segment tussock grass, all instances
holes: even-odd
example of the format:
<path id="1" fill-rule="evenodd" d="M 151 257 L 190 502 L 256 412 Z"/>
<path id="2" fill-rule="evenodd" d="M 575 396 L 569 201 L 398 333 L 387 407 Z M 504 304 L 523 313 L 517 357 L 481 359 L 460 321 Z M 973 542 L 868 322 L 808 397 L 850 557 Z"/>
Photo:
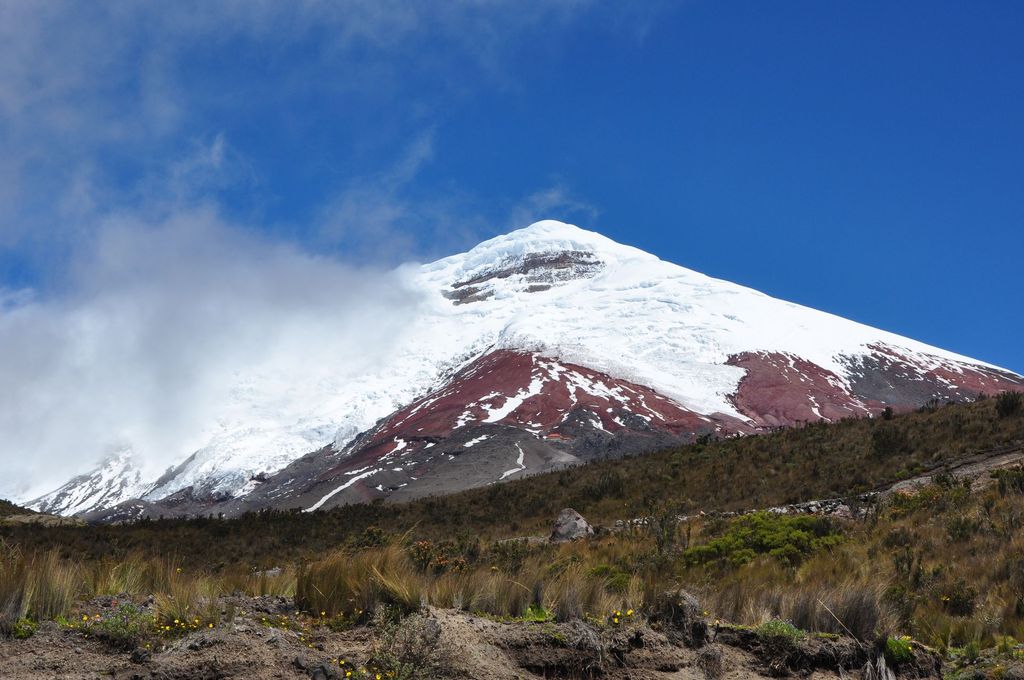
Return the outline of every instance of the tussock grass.
<path id="1" fill-rule="evenodd" d="M 905 635 L 957 654 L 1024 636 L 1024 470 L 1003 470 L 991 487 L 979 492 L 947 475 L 936 475 L 934 484 L 891 498 L 860 520 L 825 520 L 759 514 L 736 519 L 709 516 L 686 521 L 665 541 L 665 532 L 639 527 L 577 543 L 556 546 L 522 541 L 501 542 L 514 523 L 522 534 L 542 527 L 566 504 L 603 523 L 639 516 L 657 494 L 674 508 L 746 508 L 840 494 L 900 478 L 962 455 L 1024 439 L 1024 412 L 987 400 L 882 419 L 816 425 L 766 436 L 700 444 L 623 462 L 608 462 L 456 495 L 401 505 L 366 505 L 328 513 L 258 513 L 228 523 L 213 520 L 146 522 L 124 527 L 0 527 L 0 627 L 27 617 L 50 618 L 97 594 L 156 595 L 161 621 L 193 619 L 221 594 L 292 595 L 299 609 L 346 627 L 380 609 L 406 614 L 426 605 L 532 620 L 588 618 L 616 626 L 614 612 L 641 611 L 665 592 L 684 589 L 697 595 L 707 618 L 754 626 L 779 620 L 809 632 L 849 634 L 864 640 Z M 873 434 L 883 428 L 899 440 L 902 453 L 890 456 Z M 159 558 L 168 544 L 187 552 L 189 561 Z M 52 545 L 68 546 L 64 555 L 50 551 Z"/>
<path id="2" fill-rule="evenodd" d="M 53 551 L 41 554 L 23 555 L 17 551 L 8 551 L 0 560 L 0 631 L 9 634 L 19 620 L 27 618 L 38 621 L 51 619 L 68 614 L 84 590 L 84 584 L 81 577 L 81 570 L 77 564 L 63 560 Z"/>
<path id="3" fill-rule="evenodd" d="M 398 608 L 401 612 L 411 612 L 425 605 L 457 609 L 499 617 L 522 618 L 551 610 L 560 621 L 582 618 L 604 619 L 617 609 L 639 608 L 644 598 L 644 581 L 637 577 L 628 578 L 623 592 L 611 590 L 609 579 L 599 575 L 579 555 L 587 549 L 578 545 L 567 546 L 552 564 L 547 547 L 525 560 L 511 573 L 484 559 L 470 568 L 438 575 L 417 569 L 408 549 L 399 542 L 384 547 L 352 552 L 342 550 L 300 569 L 296 591 L 297 606 L 307 611 L 324 612 L 327 616 L 366 617 L 381 606 Z M 499 550 L 493 557 L 502 562 L 503 552 Z"/>
<path id="4" fill-rule="evenodd" d="M 367 549 L 353 554 L 343 551 L 338 551 L 318 561 L 300 568 L 297 575 L 296 601 L 300 608 L 333 616 L 343 615 L 356 618 L 368 616 L 379 605 L 394 605 L 405 611 L 412 611 L 419 608 L 423 600 L 424 579 L 416 570 L 403 549 L 395 543 L 384 547 Z"/>

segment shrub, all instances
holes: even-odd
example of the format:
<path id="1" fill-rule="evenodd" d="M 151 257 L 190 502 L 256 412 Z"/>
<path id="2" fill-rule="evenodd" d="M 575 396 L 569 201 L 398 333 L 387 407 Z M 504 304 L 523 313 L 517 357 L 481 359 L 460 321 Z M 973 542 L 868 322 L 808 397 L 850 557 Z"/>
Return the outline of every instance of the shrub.
<path id="1" fill-rule="evenodd" d="M 896 638 L 891 636 L 886 639 L 884 654 L 887 662 L 891 665 L 897 667 L 914 659 L 909 635 Z"/>
<path id="2" fill-rule="evenodd" d="M 687 549 L 683 554 L 687 562 L 692 565 L 715 563 L 725 566 L 737 567 L 752 561 L 756 555 L 767 554 L 790 566 L 796 566 L 807 556 L 820 549 L 838 544 L 841 539 L 838 526 L 828 518 L 802 515 L 798 516 L 784 515 L 768 512 L 756 512 L 738 518 L 729 523 L 723 534 L 702 545 Z"/>
<path id="3" fill-rule="evenodd" d="M 81 628 L 90 634 L 118 649 L 128 650 L 139 646 L 143 640 L 157 634 L 157 621 L 155 616 L 130 603 L 125 603 L 86 621 L 79 625 L 75 622 L 69 625 L 75 628 Z M 180 634 L 180 628 L 169 625 L 163 634 Z"/>
<path id="4" fill-rule="evenodd" d="M 596 577 L 606 580 L 608 590 L 618 593 L 625 593 L 629 586 L 632 578 L 630 574 L 616 567 L 605 564 L 600 564 L 590 569 L 590 575 Z"/>
<path id="5" fill-rule="evenodd" d="M 607 497 L 613 497 L 617 498 L 622 497 L 626 487 L 625 482 L 620 474 L 613 470 L 602 472 L 595 481 L 584 486 L 582 490 L 583 497 L 588 499 L 597 500 Z"/>
<path id="6" fill-rule="evenodd" d="M 14 624 L 11 631 L 11 636 L 16 639 L 26 639 L 34 635 L 38 628 L 38 624 L 30 619 L 26 618 L 22 618 L 17 621 Z"/>
<path id="7" fill-rule="evenodd" d="M 895 424 L 887 422 L 882 422 L 872 431 L 872 451 L 877 458 L 888 458 L 904 452 L 909 448 L 909 441 L 905 432 Z"/>
<path id="8" fill-rule="evenodd" d="M 962 515 L 951 517 L 946 524 L 947 534 L 952 542 L 961 542 L 967 540 L 981 530 L 982 522 L 976 518 Z"/>
<path id="9" fill-rule="evenodd" d="M 1015 415 L 1021 412 L 1024 405 L 1024 393 L 1018 392 L 1002 392 L 996 399 L 996 409 L 997 413 L 1000 418 L 1007 418 Z"/>
<path id="10" fill-rule="evenodd" d="M 396 680 L 428 680 L 444 675 L 448 665 L 448 653 L 439 643 L 440 625 L 434 620 L 418 614 L 399 621 L 378 614 L 376 622 L 381 634 L 367 666 L 375 672 L 375 677 L 383 676 Z"/>
<path id="11" fill-rule="evenodd" d="M 1005 496 L 1010 493 L 1019 494 L 1024 494 L 1024 467 L 1018 465 L 1017 467 L 999 470 L 995 470 L 990 474 L 997 480 L 998 490 L 1001 496 Z"/>
<path id="12" fill-rule="evenodd" d="M 975 609 L 975 604 L 978 594 L 977 590 L 971 586 L 967 585 L 964 579 L 957 579 L 947 593 L 940 597 L 944 609 L 950 614 L 954 616 L 969 616 L 973 614 Z"/>
<path id="13" fill-rule="evenodd" d="M 680 522 L 680 514 L 682 510 L 682 505 L 676 502 L 660 500 L 648 500 L 645 505 L 648 515 L 646 525 L 647 530 L 655 542 L 657 556 L 664 556 L 673 551 L 677 542 Z"/>

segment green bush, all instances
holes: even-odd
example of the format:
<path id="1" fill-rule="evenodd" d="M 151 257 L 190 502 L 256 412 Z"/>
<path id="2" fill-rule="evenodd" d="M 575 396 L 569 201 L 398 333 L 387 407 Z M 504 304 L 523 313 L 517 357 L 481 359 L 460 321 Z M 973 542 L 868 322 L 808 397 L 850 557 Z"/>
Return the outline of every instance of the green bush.
<path id="1" fill-rule="evenodd" d="M 763 642 L 784 642 L 794 645 L 805 637 L 806 633 L 789 622 L 778 620 L 771 620 L 765 622 L 753 629 L 755 633 Z"/>
<path id="2" fill-rule="evenodd" d="M 978 591 L 973 587 L 968 585 L 964 579 L 958 579 L 952 584 L 947 593 L 942 595 L 940 598 L 944 608 L 950 615 L 963 617 L 971 616 L 975 610 Z"/>
<path id="3" fill-rule="evenodd" d="M 140 645 L 143 641 L 158 635 L 164 635 L 163 629 L 157 626 L 157 621 L 154 615 L 130 603 L 124 603 L 108 611 L 93 616 L 83 615 L 81 620 L 69 620 L 63 617 L 56 617 L 56 622 L 61 626 L 81 631 L 106 643 L 117 649 L 128 650 Z"/>
<path id="4" fill-rule="evenodd" d="M 872 451 L 877 458 L 888 458 L 909 450 L 909 440 L 904 430 L 891 423 L 883 422 L 878 425 L 872 433 Z"/>
<path id="5" fill-rule="evenodd" d="M 827 518 L 804 515 L 795 516 L 764 512 L 756 512 L 735 519 L 727 525 L 722 535 L 711 539 L 705 544 L 687 549 L 682 555 L 690 566 L 712 564 L 737 567 L 752 561 L 756 556 L 766 554 L 789 566 L 796 566 L 806 557 L 820 549 L 838 544 L 841 540 L 839 528 L 833 521 Z"/>
<path id="6" fill-rule="evenodd" d="M 1020 392 L 1003 392 L 996 398 L 996 411 L 1000 418 L 1006 418 L 1020 413 L 1024 407 L 1024 395 Z"/>
<path id="7" fill-rule="evenodd" d="M 622 570 L 617 567 L 605 564 L 600 564 L 590 569 L 590 575 L 596 577 L 605 579 L 607 588 L 610 592 L 623 593 L 628 589 L 632 575 Z"/>
<path id="8" fill-rule="evenodd" d="M 893 637 L 887 637 L 884 654 L 889 665 L 898 666 L 912 660 L 913 656 L 911 644 L 909 635 L 897 638 Z"/>
<path id="9" fill-rule="evenodd" d="M 991 476 L 997 480 L 998 489 L 1001 496 L 1005 496 L 1010 493 L 1019 494 L 1024 494 L 1024 467 L 1019 466 L 1012 468 L 992 471 Z"/>
<path id="10" fill-rule="evenodd" d="M 38 623 L 35 622 L 27 618 L 20 618 L 13 626 L 11 632 L 12 637 L 16 639 L 26 639 L 34 635 L 38 628 Z"/>

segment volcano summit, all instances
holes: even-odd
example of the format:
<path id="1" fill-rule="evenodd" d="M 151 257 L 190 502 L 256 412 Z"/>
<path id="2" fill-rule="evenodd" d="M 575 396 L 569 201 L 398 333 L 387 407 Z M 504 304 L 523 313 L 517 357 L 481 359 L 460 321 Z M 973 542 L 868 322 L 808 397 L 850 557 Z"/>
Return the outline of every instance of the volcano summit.
<path id="1" fill-rule="evenodd" d="M 231 415 L 211 414 L 210 439 L 200 450 L 159 452 L 173 465 L 157 479 L 142 479 L 123 450 L 90 475 L 82 475 L 30 504 L 33 509 L 109 521 L 150 515 L 235 514 L 262 507 L 317 509 L 380 498 L 400 500 L 480 486 L 597 459 L 635 454 L 708 436 L 744 434 L 813 421 L 872 416 L 887 407 L 906 410 L 933 400 L 962 400 L 1024 387 L 1024 378 L 994 366 L 700 274 L 591 232 L 555 221 L 545 221 L 484 242 L 469 251 L 424 265 L 404 265 L 397 270 L 399 283 L 419 300 L 392 355 L 362 375 L 337 375 L 326 365 L 315 397 L 293 389 L 267 403 L 264 375 L 241 375 Z"/>

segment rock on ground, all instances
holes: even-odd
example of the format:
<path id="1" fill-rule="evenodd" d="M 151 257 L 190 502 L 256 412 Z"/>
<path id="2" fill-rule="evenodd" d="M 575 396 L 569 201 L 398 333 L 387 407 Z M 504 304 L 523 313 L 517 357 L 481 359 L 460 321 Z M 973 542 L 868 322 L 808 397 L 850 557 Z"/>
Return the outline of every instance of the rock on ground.
<path id="1" fill-rule="evenodd" d="M 594 529 L 578 512 L 570 508 L 566 508 L 561 511 L 554 524 L 549 540 L 553 543 L 563 543 L 594 535 Z"/>

